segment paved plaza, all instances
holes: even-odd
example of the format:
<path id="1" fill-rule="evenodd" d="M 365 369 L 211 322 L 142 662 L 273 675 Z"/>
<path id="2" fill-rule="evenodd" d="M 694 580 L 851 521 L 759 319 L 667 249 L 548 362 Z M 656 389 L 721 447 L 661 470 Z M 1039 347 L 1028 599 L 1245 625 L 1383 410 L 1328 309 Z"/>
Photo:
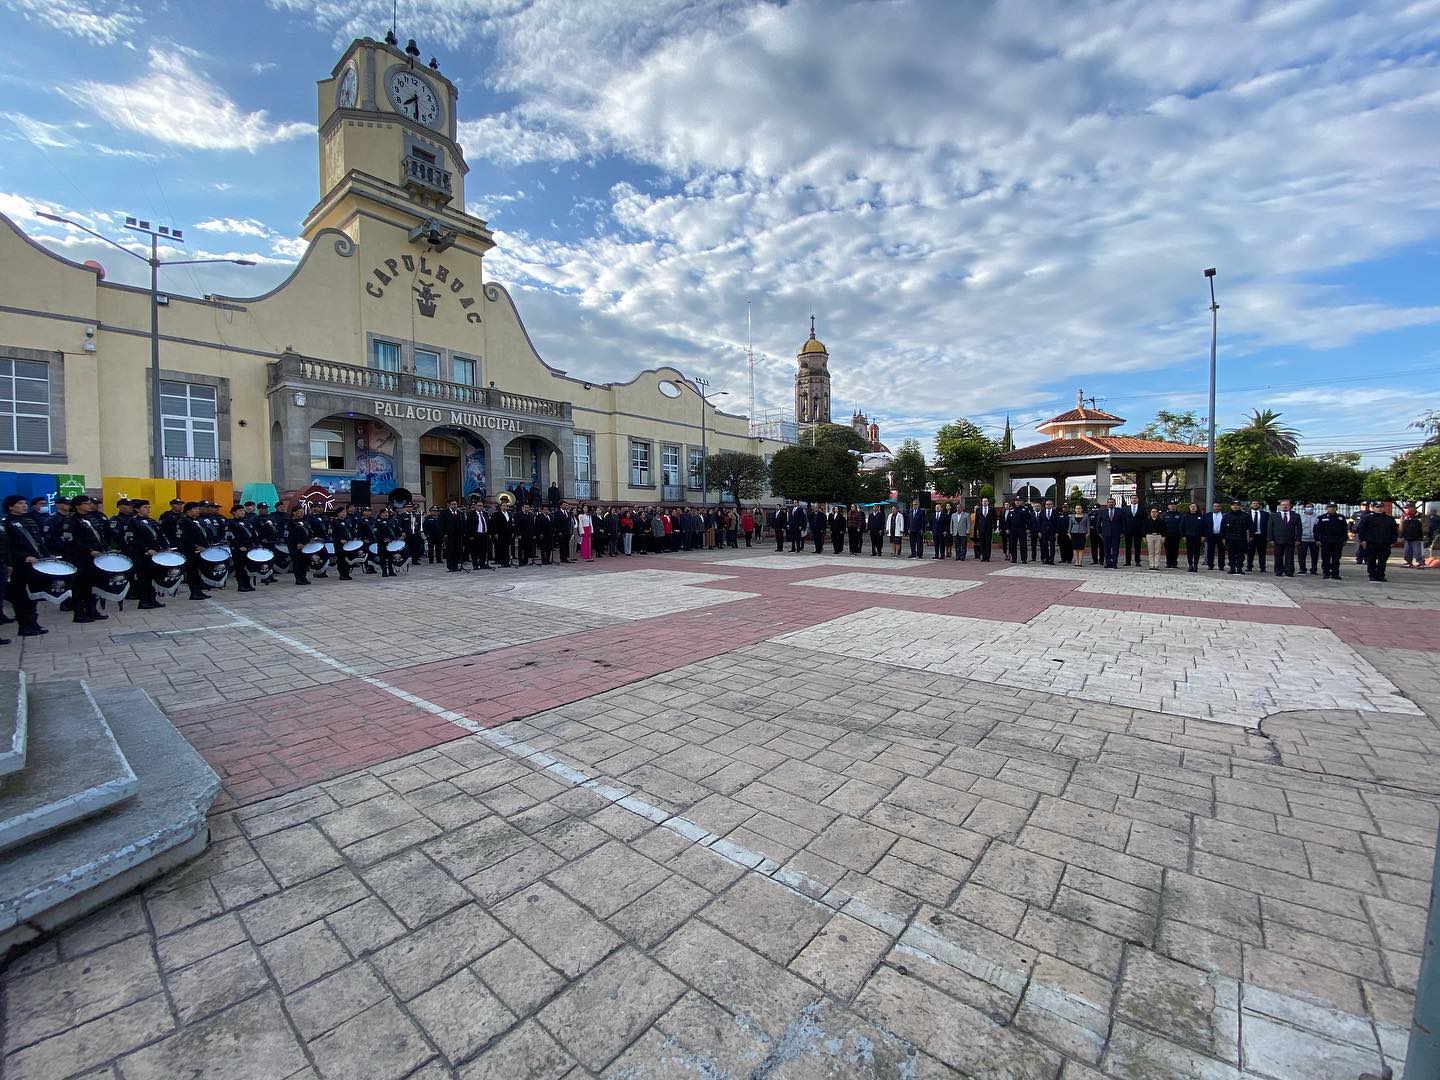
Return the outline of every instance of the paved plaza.
<path id="1" fill-rule="evenodd" d="M 17 955 L 0 975 L 5 1079 L 341 1078 L 1008 1077 L 1020 1080 L 1347 1080 L 1404 1064 L 1440 801 L 1440 574 L 1395 570 L 1379 585 L 1348 564 L 1346 582 L 786 553 L 761 548 L 451 575 L 429 565 L 397 579 L 273 586 L 75 627 L 46 612 L 53 633 L 0 653 L 36 678 L 146 688 L 223 781 L 204 857 Z"/>

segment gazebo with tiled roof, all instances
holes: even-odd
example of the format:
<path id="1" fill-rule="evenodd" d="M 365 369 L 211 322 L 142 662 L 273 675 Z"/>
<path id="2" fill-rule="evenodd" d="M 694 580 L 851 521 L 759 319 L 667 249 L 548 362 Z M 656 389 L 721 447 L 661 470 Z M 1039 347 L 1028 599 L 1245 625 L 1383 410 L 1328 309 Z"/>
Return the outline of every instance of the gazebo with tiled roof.
<path id="1" fill-rule="evenodd" d="M 1126 421 L 1122 418 L 1084 405 L 1083 390 L 1077 394 L 1077 407 L 1037 425 L 1037 430 L 1049 436 L 1048 441 L 1017 448 L 1002 454 L 993 487 L 999 499 L 1006 498 L 1013 478 L 1052 478 L 1059 498 L 1064 499 L 1066 479 L 1095 476 L 1097 502 L 1109 499 L 1112 472 L 1135 473 L 1139 492 L 1148 492 L 1150 474 L 1205 462 L 1206 447 L 1108 434 Z"/>

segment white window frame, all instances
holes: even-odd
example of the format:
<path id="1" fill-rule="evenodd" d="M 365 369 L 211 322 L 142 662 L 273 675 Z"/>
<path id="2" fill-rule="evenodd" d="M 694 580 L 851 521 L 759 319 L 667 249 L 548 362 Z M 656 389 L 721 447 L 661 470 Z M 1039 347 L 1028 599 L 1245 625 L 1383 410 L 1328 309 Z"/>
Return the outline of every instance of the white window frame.
<path id="1" fill-rule="evenodd" d="M 444 369 L 444 355 L 441 350 L 416 346 L 411 348 L 411 371 L 419 378 L 438 380 L 442 378 L 441 373 Z M 419 369 L 419 361 L 421 356 L 434 359 L 433 372 L 426 372 L 422 373 Z"/>
<path id="2" fill-rule="evenodd" d="M 450 381 L 462 385 L 477 387 L 480 385 L 481 366 L 477 359 L 467 356 L 452 355 L 450 362 Z M 458 370 L 463 363 L 471 366 L 472 378 L 467 381 L 459 377 Z"/>
<path id="3" fill-rule="evenodd" d="M 163 457 L 175 459 L 208 460 L 218 461 L 220 456 L 219 405 L 220 396 L 217 388 L 209 385 L 172 380 L 161 380 L 161 417 Z M 211 416 L 195 415 L 192 404 L 197 400 L 207 401 L 211 407 Z M 183 452 L 173 454 L 170 439 L 177 434 L 183 441 Z M 210 447 L 208 452 L 197 452 L 197 437 L 209 437 Z M 173 402 L 181 397 L 185 401 L 184 413 L 171 412 Z M 175 392 L 177 388 L 183 388 L 184 394 Z"/>
<path id="4" fill-rule="evenodd" d="M 701 447 L 688 446 L 687 451 L 687 463 L 686 483 L 689 490 L 696 491 L 700 490 L 703 480 L 703 465 L 705 454 Z"/>
<path id="5" fill-rule="evenodd" d="M 7 396 L 0 400 L 0 430 L 8 430 L 11 449 L 0 449 L 0 453 L 23 455 L 49 455 L 52 451 L 52 440 L 50 366 L 45 361 L 27 360 L 5 357 L 0 359 L 0 387 Z M 21 420 L 44 420 L 44 449 L 19 449 Z M 23 380 L 26 384 L 43 382 L 45 399 L 42 403 L 19 400 L 17 384 Z M 38 368 L 44 372 L 43 380 L 28 371 L 32 368 Z M 17 374 L 17 365 L 23 365 L 27 374 Z"/>
<path id="6" fill-rule="evenodd" d="M 512 453 L 507 449 L 504 454 L 506 481 L 520 481 L 527 478 L 524 472 L 524 456 L 523 452 Z"/>
<path id="7" fill-rule="evenodd" d="M 682 447 L 678 444 L 661 443 L 661 484 L 667 486 L 679 486 L 680 480 L 681 456 Z"/>
<path id="8" fill-rule="evenodd" d="M 342 426 L 332 426 L 333 421 L 323 421 L 312 426 L 309 434 L 311 471 L 345 471 L 349 457 L 347 446 L 351 442 Z M 330 465 L 328 453 L 324 459 L 325 463 L 321 464 L 314 454 L 317 430 L 333 435 L 339 446 L 341 464 L 337 466 Z M 331 440 L 324 440 L 328 444 Z"/>
<path id="9" fill-rule="evenodd" d="M 635 488 L 653 487 L 651 464 L 652 445 L 649 441 L 630 440 L 630 487 Z"/>
<path id="10" fill-rule="evenodd" d="M 370 367 L 390 373 L 399 373 L 403 367 L 405 350 L 402 343 L 385 339 L 376 338 L 371 341 Z M 380 359 L 383 349 L 394 349 L 394 367 L 385 366 Z"/>

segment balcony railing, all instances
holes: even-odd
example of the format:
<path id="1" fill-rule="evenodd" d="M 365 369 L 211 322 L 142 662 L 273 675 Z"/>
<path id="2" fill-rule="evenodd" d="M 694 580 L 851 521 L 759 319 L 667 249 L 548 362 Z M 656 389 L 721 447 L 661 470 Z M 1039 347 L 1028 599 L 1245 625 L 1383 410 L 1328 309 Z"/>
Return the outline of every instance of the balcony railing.
<path id="1" fill-rule="evenodd" d="M 288 352 L 281 359 L 269 364 L 266 389 L 272 391 L 284 386 L 363 394 L 378 394 L 492 411 L 516 413 L 567 421 L 571 420 L 572 410 L 570 403 L 508 392 L 492 387 L 480 387 L 416 375 L 408 372 L 396 372 L 308 357 Z"/>
<path id="2" fill-rule="evenodd" d="M 443 195 L 448 198 L 453 194 L 451 173 L 439 167 L 435 162 L 427 161 L 414 155 L 405 155 L 400 162 L 403 181 L 406 185 L 414 184 Z"/>
<path id="3" fill-rule="evenodd" d="M 683 486 L 676 484 L 663 484 L 661 488 L 661 497 L 663 501 L 670 502 L 676 502 L 683 501 L 685 497 Z"/>
<path id="4" fill-rule="evenodd" d="M 165 456 L 162 461 L 163 478 L 188 481 L 215 482 L 230 474 L 230 462 L 225 459 L 174 457 Z"/>
<path id="5" fill-rule="evenodd" d="M 591 481 L 585 480 L 577 480 L 574 482 L 575 498 L 580 499 L 585 499 L 593 497 L 594 493 L 594 486 Z"/>

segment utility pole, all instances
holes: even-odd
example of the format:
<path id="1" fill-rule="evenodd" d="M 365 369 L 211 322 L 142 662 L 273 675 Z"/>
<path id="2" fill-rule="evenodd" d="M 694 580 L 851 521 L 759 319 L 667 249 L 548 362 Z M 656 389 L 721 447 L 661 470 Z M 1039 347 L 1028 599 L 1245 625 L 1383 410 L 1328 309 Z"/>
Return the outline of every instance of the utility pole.
<path id="1" fill-rule="evenodd" d="M 162 225 L 152 228 L 151 222 L 133 217 L 126 217 L 125 227 L 150 237 L 150 255 L 146 257 L 110 238 L 72 220 L 58 215 L 37 212 L 37 217 L 67 225 L 98 239 L 146 263 L 150 268 L 151 347 L 150 384 L 151 438 L 151 479 L 161 478 L 163 470 L 163 432 L 161 408 L 160 369 L 159 301 L 158 272 L 162 266 L 192 265 L 221 263 L 254 267 L 254 260 L 223 258 L 160 260 L 158 245 L 161 238 L 175 244 L 184 244 L 183 231 Z"/>
<path id="2" fill-rule="evenodd" d="M 1208 268 L 1203 272 L 1209 284 L 1211 302 L 1210 309 L 1212 316 L 1212 337 L 1210 350 L 1208 414 L 1207 418 L 1208 428 L 1206 463 L 1206 497 L 1205 508 L 1207 512 L 1213 505 L 1215 497 L 1215 437 L 1216 381 L 1217 370 L 1216 363 L 1218 304 L 1215 298 L 1214 280 L 1216 273 L 1216 268 Z"/>

